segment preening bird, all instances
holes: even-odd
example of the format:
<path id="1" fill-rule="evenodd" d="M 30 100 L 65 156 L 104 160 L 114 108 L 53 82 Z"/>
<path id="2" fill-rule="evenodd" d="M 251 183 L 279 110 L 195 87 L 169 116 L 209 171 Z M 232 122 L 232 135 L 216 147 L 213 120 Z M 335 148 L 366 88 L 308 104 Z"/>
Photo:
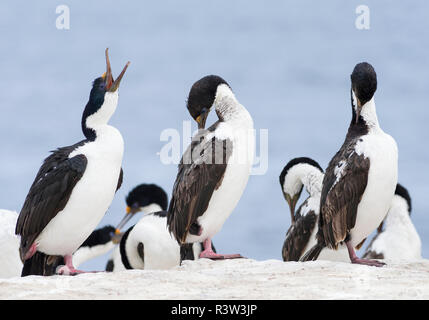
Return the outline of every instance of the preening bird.
<path id="1" fill-rule="evenodd" d="M 199 256 L 203 258 L 220 259 L 242 257 L 238 255 L 231 255 L 217 254 L 212 250 L 211 239 L 221 228 L 237 204 L 247 184 L 253 160 L 254 151 L 253 120 L 246 108 L 239 103 L 227 82 L 219 76 L 210 75 L 198 80 L 191 88 L 187 103 L 188 110 L 198 123 L 200 128 L 204 128 L 206 119 L 209 111 L 214 106 L 219 120 L 206 130 L 200 130 L 193 138 L 191 144 L 185 152 L 180 162 L 167 217 L 168 228 L 180 245 L 187 243 L 203 242 L 204 249 Z"/>
<path id="2" fill-rule="evenodd" d="M 289 161 L 283 169 L 279 178 L 282 192 L 289 206 L 291 215 L 291 225 L 286 234 L 286 238 L 282 248 L 282 256 L 284 261 L 298 261 L 316 242 L 316 236 L 318 229 L 318 223 L 320 203 L 320 198 L 324 173 L 320 165 L 314 160 L 307 157 L 299 157 Z M 350 262 L 346 249 L 332 250 L 326 247 L 317 259 L 340 261 L 346 261 Z M 304 187 L 309 196 L 303 202 L 295 212 L 295 208 L 302 192 Z"/>

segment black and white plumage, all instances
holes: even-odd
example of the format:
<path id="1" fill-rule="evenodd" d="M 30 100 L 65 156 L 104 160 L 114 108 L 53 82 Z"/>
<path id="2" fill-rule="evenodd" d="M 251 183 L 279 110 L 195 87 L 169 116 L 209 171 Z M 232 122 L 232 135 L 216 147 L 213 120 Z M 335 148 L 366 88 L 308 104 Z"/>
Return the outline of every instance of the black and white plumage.
<path id="1" fill-rule="evenodd" d="M 96 79 L 93 83 L 89 99 L 82 116 L 82 130 L 86 139 L 74 145 L 57 149 L 44 161 L 30 189 L 20 213 L 16 227 L 16 234 L 21 236 L 20 252 L 21 258 L 24 262 L 24 269 L 33 270 L 29 265 L 36 261 L 30 260 L 36 252 L 47 255 L 64 257 L 65 265 L 59 269 L 59 273 L 74 273 L 78 271 L 72 266 L 72 255 L 88 237 L 98 224 L 107 210 L 122 179 L 122 172 L 121 165 L 124 146 L 122 137 L 119 131 L 107 123 L 117 108 L 119 84 L 129 64 L 128 62 L 116 80 L 113 81 L 107 49 L 106 58 L 107 72 L 101 77 Z"/>
<path id="2" fill-rule="evenodd" d="M 411 202 L 411 198 L 406 188 L 398 184 L 395 191 L 391 206 L 386 217 L 377 230 L 377 233 L 368 246 L 363 257 L 364 258 L 375 259 L 398 260 L 416 261 L 421 259 L 421 240 L 412 221 L 410 216 L 412 207 Z"/>
<path id="3" fill-rule="evenodd" d="M 326 246 L 335 249 L 342 243 L 346 243 L 352 263 L 380 266 L 384 264 L 374 260 L 359 259 L 356 255 L 354 248 L 358 247 L 379 225 L 386 215 L 391 204 L 397 182 L 398 168 L 398 152 L 395 140 L 381 129 L 377 118 L 374 100 L 373 96 L 377 87 L 376 73 L 371 65 L 367 63 L 359 63 L 355 67 L 351 76 L 352 88 L 351 88 L 353 116 L 343 145 L 330 162 L 326 171 L 323 181 L 320 206 L 319 227 L 317 237 L 318 243 L 301 259 L 304 261 L 316 259 L 322 249 Z"/>
<path id="4" fill-rule="evenodd" d="M 19 254 L 20 240 L 19 236 L 15 235 L 15 228 L 18 216 L 18 212 L 6 210 L 0 210 L 0 256 L 3 257 L 0 267 L 0 278 L 8 278 L 21 276 L 23 269 L 23 265 Z M 73 255 L 73 262 L 74 266 L 78 266 L 84 262 L 99 256 L 109 251 L 114 245 L 112 241 L 115 237 L 115 228 L 112 226 L 107 226 L 96 230 L 90 235 Z M 59 265 L 64 263 L 63 257 L 53 257 L 37 252 L 35 257 L 41 264 L 32 264 L 25 270 L 24 275 L 28 275 L 33 273 L 49 275 L 55 273 L 56 269 Z M 47 264 L 49 258 L 51 264 Z"/>
<path id="5" fill-rule="evenodd" d="M 119 242 L 120 238 L 115 233 L 115 227 L 108 225 L 93 231 L 90 235 L 73 254 L 72 261 L 74 267 L 78 267 L 85 262 L 98 257 L 108 252 Z M 33 275 L 35 274 L 48 276 L 56 273 L 59 267 L 65 263 L 65 259 L 61 256 L 46 255 L 46 254 L 37 251 L 34 255 L 34 259 L 31 264 L 26 264 L 18 269 L 21 276 Z M 17 246 L 16 251 L 19 251 Z"/>
<path id="6" fill-rule="evenodd" d="M 108 225 L 95 230 L 94 230 L 86 240 L 82 244 L 77 251 L 74 252 L 73 257 L 73 266 L 78 267 L 82 264 L 88 261 L 103 255 L 110 251 L 119 243 L 120 237 L 115 234 L 116 228 L 111 225 Z"/>
<path id="7" fill-rule="evenodd" d="M 279 178 L 283 194 L 289 206 L 291 214 L 291 225 L 286 234 L 286 238 L 282 248 L 282 256 L 284 261 L 298 261 L 316 242 L 316 235 L 318 228 L 318 222 L 320 203 L 320 198 L 324 173 L 320 165 L 314 160 L 307 157 L 299 157 L 289 161 L 283 169 Z M 342 250 L 331 250 L 326 248 L 319 256 L 319 259 L 326 260 L 345 261 L 349 261 L 347 251 L 344 247 Z M 309 195 L 303 202 L 295 212 L 295 208 L 304 187 Z"/>
<path id="8" fill-rule="evenodd" d="M 202 243 L 197 243 L 186 245 L 181 247 L 168 231 L 166 223 L 168 211 L 161 211 L 144 215 L 137 224 L 129 228 L 123 235 L 119 246 L 119 250 L 122 266 L 118 266 L 117 261 L 114 266 L 114 271 L 121 270 L 123 265 L 123 269 L 169 269 L 180 265 L 182 260 L 196 260 L 202 250 Z"/>
<path id="9" fill-rule="evenodd" d="M 168 204 L 168 197 L 166 192 L 162 188 L 155 184 L 147 184 L 143 183 L 135 187 L 130 191 L 126 197 L 126 213 L 122 220 L 117 226 L 117 234 L 137 213 L 142 212 L 144 215 L 149 213 L 161 211 L 166 211 Z"/>
<path id="10" fill-rule="evenodd" d="M 126 196 L 126 214 L 116 228 L 116 235 L 123 237 L 124 234 L 120 233 L 122 229 L 132 217 L 141 212 L 144 217 L 155 212 L 166 211 L 168 204 L 168 197 L 165 191 L 159 186 L 155 184 L 147 184 L 143 183 L 133 188 Z M 122 262 L 120 246 L 116 246 L 111 257 L 108 261 L 106 267 L 106 271 L 117 271 L 124 270 L 125 268 Z M 152 241 L 160 241 L 159 237 L 154 237 Z M 146 219 L 145 222 L 151 222 L 151 219 Z M 165 223 L 164 225 L 164 230 L 166 230 Z M 160 230 L 162 234 L 162 227 Z"/>
<path id="11" fill-rule="evenodd" d="M 206 130 L 200 130 L 182 157 L 173 189 L 167 220 L 169 230 L 180 244 L 199 242 L 204 241 L 204 250 L 201 257 L 220 258 L 227 258 L 233 256 L 219 255 L 215 256 L 211 250 L 211 239 L 220 229 L 237 204 L 246 186 L 250 173 L 254 155 L 253 121 L 249 113 L 237 100 L 230 87 L 224 79 L 213 75 L 202 78 L 193 85 L 190 91 L 187 104 L 190 111 L 195 109 L 204 110 L 209 110 L 214 106 L 219 120 Z M 200 118 L 195 119 L 204 127 L 207 112 L 203 112 Z"/>
<path id="12" fill-rule="evenodd" d="M 167 269 L 179 265 L 182 260 L 192 260 L 197 259 L 199 254 L 202 250 L 202 244 L 200 243 L 179 245 L 167 230 L 167 215 L 168 197 L 165 191 L 160 187 L 154 184 L 140 184 L 129 192 L 126 198 L 126 214 L 117 228 L 117 233 L 133 215 L 143 211 L 143 215 L 140 219 L 137 224 L 129 228 L 122 236 L 120 244 L 114 251 L 106 266 L 106 271 L 118 271 L 128 269 Z"/>

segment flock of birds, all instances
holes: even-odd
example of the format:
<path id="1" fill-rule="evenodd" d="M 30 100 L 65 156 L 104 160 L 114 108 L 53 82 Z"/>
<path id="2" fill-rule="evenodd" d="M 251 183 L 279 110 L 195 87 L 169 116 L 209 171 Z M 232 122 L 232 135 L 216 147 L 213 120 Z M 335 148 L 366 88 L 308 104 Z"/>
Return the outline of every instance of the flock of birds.
<path id="1" fill-rule="evenodd" d="M 36 275 L 74 275 L 84 272 L 76 268 L 84 262 L 112 251 L 105 271 L 115 271 L 129 269 L 167 269 L 179 265 L 181 261 L 208 258 L 213 260 L 243 258 L 240 254 L 221 254 L 216 252 L 211 239 L 221 228 L 237 204 L 247 184 L 254 157 L 254 144 L 248 142 L 249 134 L 253 129 L 253 120 L 246 108 L 239 103 L 228 83 L 219 76 L 211 75 L 204 77 L 193 84 L 187 100 L 187 109 L 199 128 L 181 159 L 170 202 L 166 192 L 156 184 L 140 184 L 130 191 L 126 198 L 126 215 L 116 227 L 111 226 L 95 229 L 107 211 L 123 179 L 122 162 L 124 143 L 120 132 L 108 124 L 118 105 L 118 88 L 129 62 L 125 66 L 117 78 L 113 78 L 108 53 L 106 48 L 106 72 L 94 81 L 82 118 L 82 129 L 85 139 L 73 145 L 59 148 L 45 159 L 30 189 L 20 212 L 0 210 L 0 253 L 3 258 L 0 267 L 0 277 Z M 343 145 L 333 157 L 325 172 L 315 160 L 306 157 L 294 158 L 285 166 L 280 175 L 280 186 L 290 209 L 291 225 L 287 232 L 282 251 L 283 261 L 306 261 L 320 259 L 342 261 L 379 267 L 385 264 L 377 259 L 421 259 L 420 239 L 410 219 L 411 199 L 406 189 L 398 183 L 398 152 L 395 140 L 380 128 L 375 109 L 374 96 L 377 86 L 376 73 L 370 64 L 364 62 L 356 65 L 351 75 L 351 93 L 352 119 Z M 355 252 L 375 229 L 377 234 L 369 245 L 363 257 L 359 258 Z M 208 114 L 214 108 L 219 120 L 206 129 L 205 125 Z M 122 232 L 129 220 L 139 212 L 143 213 L 138 223 Z M 310 196 L 295 209 L 304 187 Z"/>

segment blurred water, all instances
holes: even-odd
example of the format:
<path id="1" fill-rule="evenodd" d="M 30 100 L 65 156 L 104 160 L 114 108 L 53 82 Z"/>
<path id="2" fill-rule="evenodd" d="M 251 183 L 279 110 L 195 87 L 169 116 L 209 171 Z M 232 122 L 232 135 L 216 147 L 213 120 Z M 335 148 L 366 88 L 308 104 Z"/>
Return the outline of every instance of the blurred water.
<path id="1" fill-rule="evenodd" d="M 0 33 L 2 41 L 0 48 L 1 93 L 0 142 L 0 208 L 19 210 L 41 162 L 53 148 L 74 143 L 82 139 L 80 119 L 90 91 L 91 81 L 104 72 L 104 48 L 109 47 L 113 70 L 116 75 L 129 59 L 131 64 L 121 86 L 119 108 L 110 122 L 120 130 L 125 140 L 124 181 L 101 225 L 117 223 L 124 213 L 126 193 L 137 184 L 144 182 L 156 182 L 170 194 L 177 170 L 175 165 L 164 166 L 157 155 L 164 143 L 159 140 L 160 132 L 168 127 L 182 130 L 182 121 L 190 119 L 184 107 L 191 84 L 206 74 L 219 74 L 229 82 L 241 103 L 246 106 L 253 117 L 256 129 L 269 129 L 269 168 L 265 175 L 251 177 L 241 201 L 214 240 L 218 251 L 229 253 L 238 252 L 255 259 L 281 259 L 281 245 L 290 222 L 288 210 L 278 185 L 278 175 L 287 161 L 296 156 L 311 156 L 324 167 L 341 145 L 351 117 L 349 76 L 355 64 L 364 60 L 373 64 L 377 72 L 379 84 L 376 96 L 377 110 L 381 126 L 396 139 L 400 150 L 399 169 L 400 182 L 408 188 L 413 198 L 413 220 L 422 239 L 424 257 L 429 258 L 428 177 L 427 121 L 429 113 L 427 104 L 429 29 L 429 3 L 425 1 L 399 2 L 384 1 L 370 2 L 370 30 L 356 30 L 355 25 L 355 10 L 361 1 L 281 1 L 259 2 L 219 0 L 211 3 L 195 0 L 121 3 L 114 1 L 53 1 L 33 2 L 8 0 L 0 3 Z M 70 7 L 70 30 L 57 30 L 55 9 L 61 3 Z M 102 269 L 107 261 L 105 256 L 86 264 L 83 269 Z M 208 122 L 215 120 L 212 114 Z"/>

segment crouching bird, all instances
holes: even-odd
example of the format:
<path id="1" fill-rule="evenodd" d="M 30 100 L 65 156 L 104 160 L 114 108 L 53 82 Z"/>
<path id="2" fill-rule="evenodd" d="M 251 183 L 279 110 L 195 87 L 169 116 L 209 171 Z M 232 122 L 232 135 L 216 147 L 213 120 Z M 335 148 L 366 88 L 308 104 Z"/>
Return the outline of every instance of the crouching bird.
<path id="1" fill-rule="evenodd" d="M 83 113 L 81 125 L 86 139 L 70 146 L 59 148 L 44 160 L 29 191 L 19 215 L 16 226 L 15 233 L 21 237 L 19 252 L 24 263 L 22 276 L 31 274 L 48 275 L 56 272 L 60 274 L 76 274 L 82 272 L 73 268 L 72 255 L 92 232 L 100 222 L 112 201 L 116 191 L 120 187 L 122 180 L 122 171 L 121 167 L 124 147 L 122 134 L 108 123 L 118 104 L 118 86 L 129 64 L 129 61 L 115 80 L 113 78 L 107 48 L 106 50 L 106 72 L 100 77 L 94 80 L 88 102 Z M 63 259 L 65 264 L 56 268 L 56 264 Z"/>

